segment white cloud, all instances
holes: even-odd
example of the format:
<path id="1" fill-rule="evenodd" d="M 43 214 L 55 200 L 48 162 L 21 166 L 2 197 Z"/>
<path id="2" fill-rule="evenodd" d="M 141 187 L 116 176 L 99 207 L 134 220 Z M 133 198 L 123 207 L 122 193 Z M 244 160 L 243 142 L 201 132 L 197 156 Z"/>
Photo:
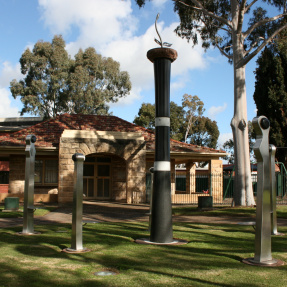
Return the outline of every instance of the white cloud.
<path id="1" fill-rule="evenodd" d="M 20 69 L 20 65 L 19 63 L 14 66 L 10 63 L 10 62 L 6 61 L 2 63 L 0 73 L 0 87 L 4 88 L 10 86 L 10 82 L 14 79 L 16 79 L 18 80 L 22 78 L 22 75 Z"/>
<path id="2" fill-rule="evenodd" d="M 141 90 L 139 90 L 133 89 L 130 94 L 127 96 L 119 99 L 118 102 L 114 103 L 108 103 L 108 104 L 111 108 L 115 106 L 124 106 L 132 104 L 134 101 L 139 100 L 141 99 L 140 92 L 141 94 Z"/>
<path id="3" fill-rule="evenodd" d="M 159 7 L 163 6 L 168 0 L 153 0 L 152 3 L 154 6 L 158 8 Z"/>
<path id="4" fill-rule="evenodd" d="M 218 144 L 219 148 L 223 148 L 223 144 L 230 139 L 233 139 L 233 137 L 232 133 L 223 133 L 222 135 L 221 133 L 218 139 Z"/>
<path id="5" fill-rule="evenodd" d="M 227 106 L 227 103 L 224 103 L 223 106 L 216 106 L 218 107 L 213 106 L 210 108 L 209 109 L 207 113 L 209 118 L 211 118 L 213 121 L 219 113 L 221 113 L 226 110 Z"/>
<path id="6" fill-rule="evenodd" d="M 128 71 L 131 78 L 132 86 L 132 90 L 131 94 L 114 105 L 118 105 L 124 102 L 127 104 L 132 102 L 141 98 L 141 91 L 152 88 L 154 84 L 153 66 L 146 56 L 148 50 L 157 46 L 153 39 L 157 36 L 153 23 L 142 35 L 136 35 L 138 26 L 137 19 L 132 15 L 131 0 L 121 1 L 123 0 L 84 0 L 80 1 L 76 0 L 38 0 L 43 12 L 43 20 L 53 34 L 66 34 L 74 28 L 77 28 L 78 34 L 76 41 L 67 43 L 67 49 L 70 55 L 74 55 L 80 47 L 84 49 L 89 46 L 93 46 L 100 53 L 104 56 L 113 58 L 121 63 L 121 70 Z M 184 40 L 175 35 L 174 30 L 178 24 L 177 22 L 165 27 L 163 22 L 158 22 L 158 29 L 163 40 L 173 44 L 172 48 L 176 49 L 178 53 L 178 58 L 172 65 L 172 76 L 179 78 L 185 76 L 192 69 L 201 69 L 206 67 L 207 63 L 204 57 L 204 50 L 198 45 L 194 48 Z M 152 1 L 154 5 L 163 5 L 167 0 Z M 174 89 L 179 84 L 183 87 L 184 81 L 172 84 Z"/>
<path id="7" fill-rule="evenodd" d="M 98 47 L 107 42 L 131 35 L 136 27 L 136 18 L 132 16 L 131 1 L 113 0 L 105 1 L 107 0 L 79 0 L 39 0 L 39 4 L 43 14 L 42 18 L 46 26 L 50 29 L 53 34 L 68 34 L 74 26 L 79 29 L 79 36 L 76 42 L 81 42 L 82 49 L 96 42 Z"/>
<path id="8" fill-rule="evenodd" d="M 102 52 L 103 55 L 108 56 L 112 56 L 113 58 L 121 63 L 121 69 L 129 71 L 133 87 L 134 90 L 150 89 L 154 84 L 153 64 L 147 59 L 146 54 L 148 50 L 157 46 L 153 39 L 157 36 L 153 25 L 146 30 L 145 34 L 136 37 L 136 36 L 114 42 L 108 43 L 106 47 Z M 172 64 L 171 75 L 180 79 L 171 83 L 172 90 L 184 87 L 188 80 L 186 76 L 189 70 L 194 69 L 201 69 L 206 68 L 207 64 L 204 58 L 204 51 L 199 47 L 192 49 L 188 43 L 175 35 L 174 30 L 178 23 L 172 23 L 171 25 L 162 29 L 159 28 L 163 40 L 166 41 L 171 42 L 178 53 L 178 59 Z M 163 25 L 162 21 L 159 26 L 160 27 L 164 26 Z"/>
<path id="9" fill-rule="evenodd" d="M 1 118 L 8 117 L 19 117 L 19 111 L 17 107 L 11 107 L 11 101 L 9 97 L 9 93 L 10 94 L 8 90 L 4 88 L 0 88 L 0 97 L 1 101 L 0 110 L 0 116 Z"/>

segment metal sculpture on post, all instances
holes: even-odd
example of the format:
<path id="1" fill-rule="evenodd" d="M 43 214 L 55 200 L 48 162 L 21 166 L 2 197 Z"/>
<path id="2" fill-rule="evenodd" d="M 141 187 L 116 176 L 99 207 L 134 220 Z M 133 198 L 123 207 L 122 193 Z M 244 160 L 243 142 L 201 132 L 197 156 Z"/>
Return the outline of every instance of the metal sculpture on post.
<path id="1" fill-rule="evenodd" d="M 67 248 L 62 251 L 69 253 L 78 253 L 89 252 L 90 250 L 83 247 L 82 231 L 83 225 L 82 219 L 83 211 L 83 165 L 85 158 L 84 154 L 79 153 L 75 153 L 72 157 L 74 164 L 74 185 L 73 200 L 72 223 L 72 237 L 71 248 Z"/>
<path id="2" fill-rule="evenodd" d="M 158 13 L 155 23 L 155 28 L 160 40 L 161 41 L 155 40 L 161 47 L 149 50 L 147 53 L 147 57 L 154 65 L 155 91 L 155 156 L 153 182 L 153 189 L 150 228 L 150 236 L 149 240 L 143 239 L 136 240 L 137 243 L 156 244 L 183 244 L 178 241 L 173 239 L 172 220 L 171 187 L 170 147 L 170 83 L 171 63 L 177 59 L 177 51 L 162 46 L 166 46 L 170 48 L 171 44 L 165 42 L 163 43 L 157 29 Z"/>
<path id="3" fill-rule="evenodd" d="M 150 49 L 147 53 L 147 57 L 154 65 L 155 89 L 155 105 L 156 109 L 155 128 L 155 152 L 154 173 L 153 192 L 150 241 L 158 243 L 170 243 L 173 241 L 172 220 L 171 191 L 170 157 L 170 83 L 171 63 L 177 59 L 177 53 L 175 50 L 162 47 L 167 44 L 161 42 L 161 38 L 159 35 L 160 42 L 156 41 L 161 45 L 161 48 Z M 156 24 L 159 16 L 158 13 L 155 24 L 156 30 L 159 36 Z"/>
<path id="4" fill-rule="evenodd" d="M 25 170 L 25 175 L 24 196 L 23 219 L 23 229 L 20 234 L 26 235 L 39 234 L 39 232 L 34 232 L 34 217 L 33 219 L 35 209 L 34 204 L 34 188 L 35 160 L 36 150 L 34 145 L 36 141 L 36 137 L 33 135 L 28 135 L 26 138 L 26 144 L 25 153 L 26 157 Z"/>
<path id="5" fill-rule="evenodd" d="M 271 218 L 270 214 L 271 210 L 270 179 L 271 173 L 270 169 L 269 150 L 269 142 L 268 138 L 269 134 L 270 124 L 269 120 L 264 115 L 253 119 L 252 123 L 256 136 L 256 141 L 253 146 L 254 151 L 257 161 L 257 171 L 258 175 L 257 186 L 256 215 L 255 249 L 255 254 L 254 258 L 248 258 L 243 260 L 244 263 L 261 266 L 267 266 L 282 265 L 284 262 L 272 258 L 271 249 Z"/>

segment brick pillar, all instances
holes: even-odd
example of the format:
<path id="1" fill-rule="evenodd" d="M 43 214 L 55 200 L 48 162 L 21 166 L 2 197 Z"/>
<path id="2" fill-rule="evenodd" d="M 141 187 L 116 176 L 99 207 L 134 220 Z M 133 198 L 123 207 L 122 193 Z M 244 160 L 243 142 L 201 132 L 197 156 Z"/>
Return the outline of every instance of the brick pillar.
<path id="1" fill-rule="evenodd" d="M 135 203 L 140 203 L 145 202 L 146 182 L 146 165 L 145 152 L 146 151 L 142 150 L 141 151 L 137 151 L 137 153 L 132 155 L 130 160 L 127 161 L 126 169 L 127 177 L 127 193 L 126 200 L 128 204 Z"/>
<path id="2" fill-rule="evenodd" d="M 222 203 L 223 197 L 223 173 L 222 160 L 210 160 L 209 165 L 209 173 L 211 176 L 211 184 L 213 200 L 214 203 Z"/>
<path id="3" fill-rule="evenodd" d="M 175 159 L 171 159 L 171 194 L 174 195 L 175 193 L 176 188 L 175 175 Z"/>
<path id="4" fill-rule="evenodd" d="M 196 190 L 196 180 L 195 176 L 196 170 L 196 164 L 193 162 L 188 162 L 186 165 L 186 193 L 189 194 L 194 193 Z"/>

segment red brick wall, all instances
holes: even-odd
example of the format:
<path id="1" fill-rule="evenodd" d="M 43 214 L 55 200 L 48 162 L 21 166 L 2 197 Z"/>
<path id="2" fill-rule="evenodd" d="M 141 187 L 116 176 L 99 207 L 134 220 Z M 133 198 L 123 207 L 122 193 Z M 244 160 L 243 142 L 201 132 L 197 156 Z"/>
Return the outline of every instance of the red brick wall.
<path id="1" fill-rule="evenodd" d="M 8 193 L 9 185 L 10 184 L 0 184 L 0 193 Z"/>

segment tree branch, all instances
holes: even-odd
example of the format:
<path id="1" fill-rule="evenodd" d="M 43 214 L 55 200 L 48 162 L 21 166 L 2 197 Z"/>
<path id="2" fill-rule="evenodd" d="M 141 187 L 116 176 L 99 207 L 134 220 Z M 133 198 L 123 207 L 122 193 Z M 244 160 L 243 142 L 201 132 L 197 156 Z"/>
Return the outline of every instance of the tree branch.
<path id="1" fill-rule="evenodd" d="M 259 0 L 253 0 L 249 5 L 245 7 L 245 14 L 255 3 Z"/>
<path id="2" fill-rule="evenodd" d="M 259 42 L 260 41 L 255 41 L 257 42 L 253 43 L 249 50 L 245 51 L 245 54 L 243 55 L 248 55 L 251 51 Z M 262 39 L 266 40 L 265 39 L 265 38 L 262 37 Z"/>
<path id="3" fill-rule="evenodd" d="M 238 22 L 237 29 L 237 33 L 242 31 L 243 24 L 245 12 L 245 6 L 247 1 L 246 0 L 242 0 L 242 1 L 239 8 L 239 13 Z"/>
<path id="4" fill-rule="evenodd" d="M 287 28 L 287 24 L 284 25 L 276 30 L 268 39 L 265 39 L 265 40 L 259 47 L 246 57 L 239 62 L 238 65 L 239 66 L 243 66 L 245 65 L 256 55 L 270 42 L 272 41 L 274 37 L 280 33 L 280 32 L 286 28 Z"/>
<path id="5" fill-rule="evenodd" d="M 223 49 L 217 44 L 214 45 L 219 49 L 219 50 L 222 54 L 230 60 L 232 59 L 232 56 L 227 54 L 224 50 L 225 49 Z"/>
<path id="6" fill-rule="evenodd" d="M 204 7 L 200 1 L 194 0 L 189 0 L 192 2 L 197 6 L 195 7 L 190 5 L 180 0 L 174 0 L 177 2 L 182 4 L 186 6 L 194 9 L 201 10 L 201 12 L 205 15 L 209 16 L 230 27 L 232 27 L 232 23 L 228 20 L 222 17 L 220 17 L 209 11 L 205 8 Z"/>
<path id="7" fill-rule="evenodd" d="M 283 13 L 283 14 L 278 15 L 271 18 L 267 18 L 257 22 L 246 31 L 247 32 L 242 33 L 243 37 L 244 40 L 248 35 L 249 35 L 257 28 L 267 23 L 274 21 L 287 15 L 287 14 Z"/>

